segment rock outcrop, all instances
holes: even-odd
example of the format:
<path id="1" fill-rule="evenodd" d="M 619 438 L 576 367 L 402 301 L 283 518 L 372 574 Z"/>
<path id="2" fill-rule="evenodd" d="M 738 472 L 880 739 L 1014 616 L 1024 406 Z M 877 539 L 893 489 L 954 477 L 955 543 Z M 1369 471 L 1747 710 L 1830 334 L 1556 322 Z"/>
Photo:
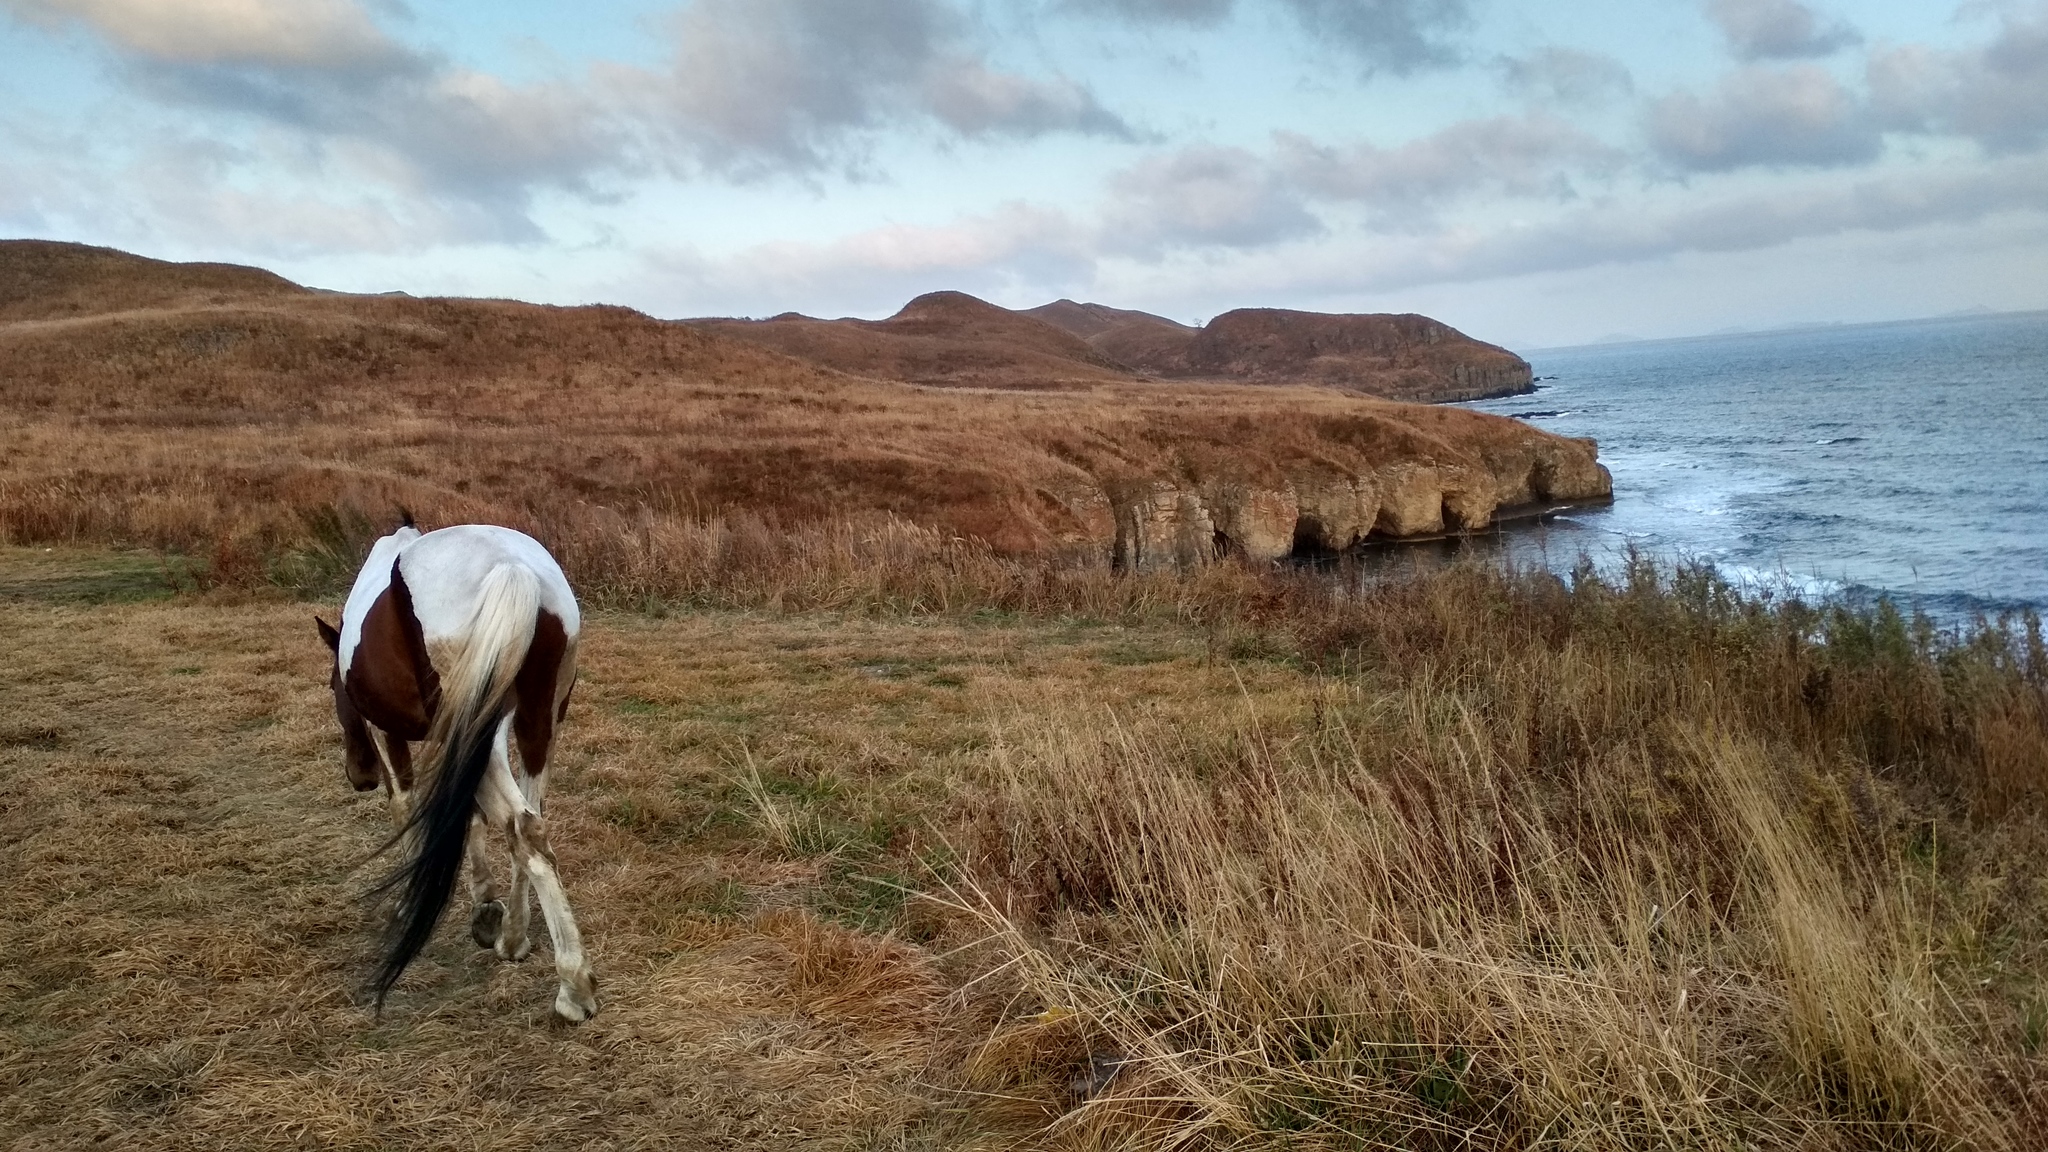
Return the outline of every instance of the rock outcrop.
<path id="1" fill-rule="evenodd" d="M 1308 469 L 1271 484 L 1228 477 L 1124 478 L 1078 489 L 1068 498 L 1091 543 L 1104 548 L 1115 566 L 1131 569 L 1187 568 L 1234 556 L 1256 561 L 1339 554 L 1374 539 L 1409 539 L 1488 529 L 1500 510 L 1529 506 L 1595 503 L 1612 497 L 1611 479 L 1590 440 L 1556 438 L 1511 456 L 1508 472 L 1460 461 L 1401 460 L 1351 473 Z"/>

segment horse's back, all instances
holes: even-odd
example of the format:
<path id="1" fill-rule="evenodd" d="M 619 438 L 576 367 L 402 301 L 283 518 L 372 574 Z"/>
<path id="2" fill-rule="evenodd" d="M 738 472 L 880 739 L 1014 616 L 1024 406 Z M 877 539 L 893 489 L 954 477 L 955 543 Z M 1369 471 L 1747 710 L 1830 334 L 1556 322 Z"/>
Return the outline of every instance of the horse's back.
<path id="1" fill-rule="evenodd" d="M 425 533 L 402 547 L 397 556 L 398 569 L 410 595 L 414 613 L 427 640 L 458 636 L 469 624 L 490 572 L 507 564 L 525 568 L 537 577 L 539 609 L 554 616 L 570 638 L 579 634 L 580 614 L 572 591 L 557 562 L 539 542 L 513 529 L 490 525 L 460 525 Z"/>
<path id="2" fill-rule="evenodd" d="M 479 605 L 487 579 L 499 566 L 512 565 L 526 569 L 536 577 L 538 609 L 553 617 L 569 641 L 579 635 L 580 615 L 575 597 L 558 563 L 539 542 L 520 532 L 499 525 L 457 525 L 422 534 L 408 526 L 376 542 L 345 603 L 337 651 L 339 666 L 344 676 L 351 670 L 365 623 L 380 600 L 388 598 L 394 566 L 404 585 L 405 612 L 418 627 L 418 638 L 429 643 L 462 637 Z"/>

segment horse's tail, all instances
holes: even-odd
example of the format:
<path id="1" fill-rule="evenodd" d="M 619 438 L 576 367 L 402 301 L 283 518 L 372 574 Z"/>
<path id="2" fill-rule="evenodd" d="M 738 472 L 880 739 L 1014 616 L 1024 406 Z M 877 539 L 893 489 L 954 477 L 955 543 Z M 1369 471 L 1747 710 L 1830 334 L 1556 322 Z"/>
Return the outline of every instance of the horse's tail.
<path id="1" fill-rule="evenodd" d="M 539 578 L 526 566 L 506 562 L 487 573 L 465 637 L 440 679 L 438 702 L 422 753 L 423 790 L 400 837 L 409 836 L 411 855 L 378 889 L 399 891 L 400 902 L 373 985 L 378 1006 L 429 939 L 452 894 L 462 866 L 477 792 L 488 769 L 500 728 L 515 705 L 514 684 L 533 638 L 539 606 Z"/>

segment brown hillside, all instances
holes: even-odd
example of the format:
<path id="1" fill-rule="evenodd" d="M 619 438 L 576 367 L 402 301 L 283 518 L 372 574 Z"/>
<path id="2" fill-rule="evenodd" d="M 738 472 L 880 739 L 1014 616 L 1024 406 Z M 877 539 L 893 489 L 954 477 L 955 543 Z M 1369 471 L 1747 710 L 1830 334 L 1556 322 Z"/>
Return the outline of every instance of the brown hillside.
<path id="1" fill-rule="evenodd" d="M 983 387 L 1059 387 L 1073 382 L 1130 378 L 1130 370 L 1093 350 L 1085 341 L 1037 319 L 990 304 L 965 293 L 946 291 L 917 296 L 895 315 L 881 321 L 815 319 L 791 313 L 763 321 L 692 320 L 695 327 L 770 348 L 845 372 L 923 384 Z"/>
<path id="2" fill-rule="evenodd" d="M 1333 315 L 1277 309 L 1239 309 L 1214 318 L 1189 342 L 1182 363 L 1161 365 L 1161 374 L 1227 378 L 1276 383 L 1319 383 L 1403 399 L 1468 399 L 1526 390 L 1532 381 L 1529 364 L 1506 350 L 1474 339 L 1423 315 Z"/>
<path id="3" fill-rule="evenodd" d="M 956 291 L 920 295 L 886 321 L 822 320 L 790 313 L 766 321 L 703 319 L 689 324 L 850 373 L 931 385 L 1018 388 L 1068 387 L 1080 382 L 1150 378 L 1321 385 L 1387 398 L 1424 402 L 1458 401 L 1528 391 L 1533 380 L 1528 364 L 1516 355 L 1420 315 L 1334 315 L 1274 309 L 1240 309 L 1220 316 L 1198 329 L 1153 314 L 1064 299 L 1032 309 L 1011 311 Z"/>
<path id="4" fill-rule="evenodd" d="M 1053 303 L 1024 311 L 1086 340 L 1098 353 L 1150 375 L 1174 375 L 1161 367 L 1178 363 L 1200 330 L 1154 314 L 1062 299 Z"/>
<path id="5" fill-rule="evenodd" d="M 1018 551 L 1076 547 L 1135 566 L 1201 561 L 1228 549 L 1260 556 L 1488 524 L 1498 506 L 1604 497 L 1609 483 L 1590 445 L 1466 410 L 1386 403 L 1329 390 L 1131 382 L 1107 373 L 1054 392 L 937 389 L 839 372 L 721 335 L 718 327 L 664 323 L 620 307 L 551 308 L 512 302 L 350 296 L 281 289 L 208 295 L 181 284 L 272 284 L 256 270 L 138 264 L 144 282 L 104 281 L 105 309 L 64 288 L 69 319 L 0 321 L 0 541 L 93 539 L 195 549 L 290 539 L 338 507 L 385 515 L 402 503 L 435 523 L 482 517 L 552 532 L 623 531 L 668 520 L 743 514 L 781 526 L 885 513 Z M 1068 334 L 965 298 L 943 297 L 870 327 L 903 342 L 966 320 L 988 332 L 1023 330 L 1052 356 Z M 49 245 L 0 244 L 0 282 L 23 283 L 50 261 Z M 949 363 L 936 347 L 918 350 L 938 371 Z M 47 315 L 50 305 L 30 297 L 17 310 Z M 137 307 L 152 291 L 172 304 Z"/>
<path id="6" fill-rule="evenodd" d="M 180 264 L 145 258 L 112 249 L 37 240 L 0 241 L 0 321 L 34 320 L 135 309 L 223 303 L 307 294 L 307 290 L 265 270 L 234 265 L 199 263 Z"/>

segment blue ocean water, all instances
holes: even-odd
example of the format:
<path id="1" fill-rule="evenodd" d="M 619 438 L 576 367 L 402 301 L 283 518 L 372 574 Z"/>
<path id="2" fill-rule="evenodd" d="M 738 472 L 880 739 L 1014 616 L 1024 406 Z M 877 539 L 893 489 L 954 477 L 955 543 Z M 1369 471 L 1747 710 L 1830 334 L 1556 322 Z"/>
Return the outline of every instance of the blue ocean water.
<path id="1" fill-rule="evenodd" d="M 1948 620 L 2026 606 L 2048 611 L 2048 311 L 1568 348 L 1529 353 L 1541 389 L 1531 395 L 1470 404 L 1478 410 L 1517 415 L 1551 432 L 1595 438 L 1615 481 L 1612 507 L 1574 511 L 1540 526 L 1503 532 L 1498 546 L 1518 558 L 1567 563 L 1580 552 L 1611 559 L 1629 542 L 1657 557 L 1709 559 L 1732 579 L 1866 601 L 1881 593 Z"/>

